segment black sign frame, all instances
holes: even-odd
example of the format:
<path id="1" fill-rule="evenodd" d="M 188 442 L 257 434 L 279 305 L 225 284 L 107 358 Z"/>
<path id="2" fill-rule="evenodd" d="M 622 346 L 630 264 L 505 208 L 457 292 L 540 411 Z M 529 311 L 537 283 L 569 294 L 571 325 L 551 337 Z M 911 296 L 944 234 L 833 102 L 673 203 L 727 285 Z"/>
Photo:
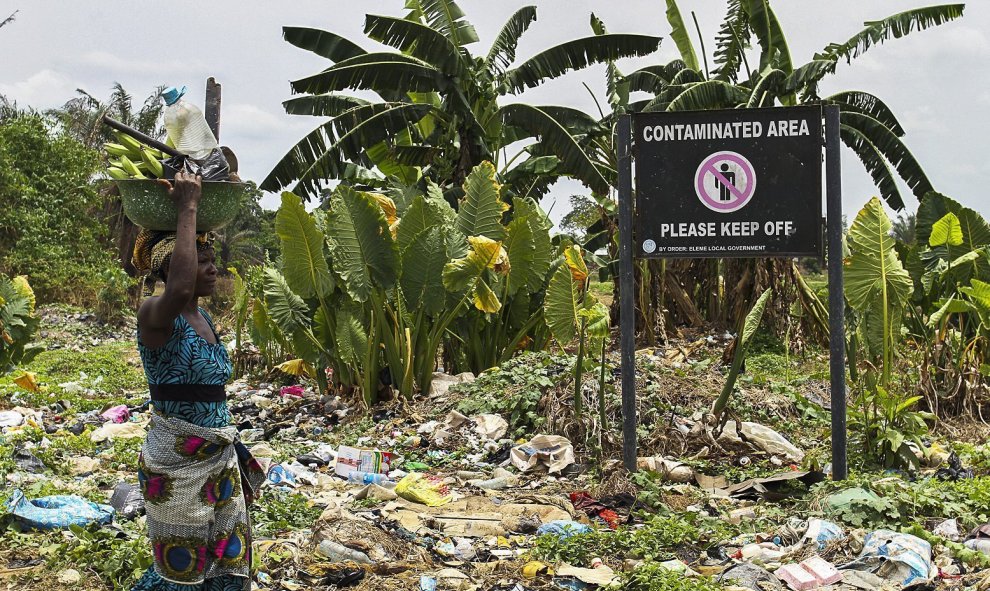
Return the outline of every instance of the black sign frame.
<path id="1" fill-rule="evenodd" d="M 840 137 L 840 113 L 838 105 L 818 107 L 824 115 L 824 128 L 826 208 L 826 229 L 828 250 L 830 353 L 830 375 L 832 466 L 832 479 L 843 480 L 848 475 L 847 449 L 844 311 L 842 252 L 843 233 L 842 228 Z M 621 389 L 623 424 L 623 464 L 631 473 L 637 469 L 637 436 L 635 345 L 634 258 L 643 254 L 638 248 L 634 250 L 634 207 L 633 174 L 634 147 L 631 115 L 624 115 L 619 118 L 616 133 L 618 172 L 619 272 L 620 301 Z M 787 116 L 786 111 L 796 107 L 779 107 L 771 110 L 782 118 Z M 725 258 L 725 254 L 696 254 L 692 258 Z M 758 259 L 775 255 L 763 252 Z M 821 172 L 815 177 L 820 187 Z M 786 252 L 776 256 L 794 256 Z M 817 233 L 821 237 L 821 225 Z"/>
<path id="2" fill-rule="evenodd" d="M 823 252 L 822 214 L 822 151 L 824 143 L 821 105 L 781 108 L 740 109 L 660 113 L 639 113 L 632 115 L 636 172 L 634 242 L 638 258 L 821 257 Z"/>

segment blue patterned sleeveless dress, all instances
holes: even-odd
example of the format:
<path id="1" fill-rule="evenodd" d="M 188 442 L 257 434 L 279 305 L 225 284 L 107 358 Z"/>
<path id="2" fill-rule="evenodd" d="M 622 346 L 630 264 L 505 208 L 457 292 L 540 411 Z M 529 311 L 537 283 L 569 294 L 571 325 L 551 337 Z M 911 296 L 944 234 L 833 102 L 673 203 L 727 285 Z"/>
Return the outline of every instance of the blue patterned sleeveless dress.
<path id="1" fill-rule="evenodd" d="M 216 332 L 212 319 L 204 309 L 198 309 L 207 321 L 216 338 L 216 343 L 210 343 L 198 334 L 181 314 L 175 319 L 172 334 L 168 341 L 160 348 L 150 349 L 143 344 L 138 330 L 137 342 L 148 384 L 196 384 L 225 385 L 232 375 L 232 368 L 226 349 Z M 226 401 L 212 402 L 165 400 L 153 400 L 152 405 L 155 410 L 167 416 L 178 418 L 202 427 L 217 428 L 227 426 L 232 420 Z M 206 579 L 202 584 L 186 585 L 164 580 L 152 565 L 133 587 L 133 591 L 240 591 L 245 588 L 245 579 L 228 575 Z"/>

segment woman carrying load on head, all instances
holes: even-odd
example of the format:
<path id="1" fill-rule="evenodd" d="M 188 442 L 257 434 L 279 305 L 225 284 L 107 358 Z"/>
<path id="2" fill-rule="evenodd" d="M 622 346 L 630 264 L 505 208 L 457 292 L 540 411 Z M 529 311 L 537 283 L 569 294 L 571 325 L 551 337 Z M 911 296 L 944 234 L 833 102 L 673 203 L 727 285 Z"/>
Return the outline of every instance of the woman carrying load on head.
<path id="1" fill-rule="evenodd" d="M 224 386 L 231 376 L 231 363 L 208 314 L 198 306 L 198 299 L 213 294 L 217 275 L 213 248 L 207 238 L 196 233 L 196 217 L 202 189 L 201 177 L 178 172 L 168 194 L 179 212 L 176 232 L 141 231 L 135 247 L 134 264 L 141 271 L 166 283 L 162 295 L 145 299 L 138 312 L 137 343 L 150 389 L 152 413 L 151 427 L 141 453 L 138 477 L 146 504 L 148 531 L 155 563 L 136 584 L 135 590 L 189 591 L 198 590 L 220 591 L 250 589 L 251 533 L 247 507 L 266 475 L 239 440 L 227 406 Z"/>

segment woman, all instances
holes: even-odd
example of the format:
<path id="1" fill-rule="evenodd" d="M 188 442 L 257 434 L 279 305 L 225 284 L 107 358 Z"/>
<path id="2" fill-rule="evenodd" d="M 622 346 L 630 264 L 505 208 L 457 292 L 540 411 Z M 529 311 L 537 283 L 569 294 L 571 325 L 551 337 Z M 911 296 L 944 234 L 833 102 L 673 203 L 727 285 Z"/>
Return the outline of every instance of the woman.
<path id="1" fill-rule="evenodd" d="M 217 274 L 212 247 L 205 237 L 196 235 L 196 217 L 202 189 L 201 177 L 178 172 L 173 186 L 163 180 L 178 211 L 177 232 L 142 231 L 135 246 L 134 261 L 136 268 L 166 283 L 161 296 L 145 299 L 138 312 L 138 346 L 151 393 L 152 416 L 151 427 L 141 453 L 139 479 L 146 504 L 148 530 L 155 563 L 137 583 L 134 590 L 219 591 L 250 589 L 251 536 L 247 507 L 266 474 L 239 441 L 226 404 L 224 385 L 232 375 L 230 361 L 209 316 L 198 305 L 198 299 L 214 293 Z"/>

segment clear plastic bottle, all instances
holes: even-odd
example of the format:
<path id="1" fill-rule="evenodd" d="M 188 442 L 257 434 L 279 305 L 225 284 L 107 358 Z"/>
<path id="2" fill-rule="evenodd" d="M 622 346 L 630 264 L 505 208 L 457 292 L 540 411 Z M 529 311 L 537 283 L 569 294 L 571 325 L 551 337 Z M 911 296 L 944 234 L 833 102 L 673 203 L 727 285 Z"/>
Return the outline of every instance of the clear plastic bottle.
<path id="1" fill-rule="evenodd" d="M 383 485 L 388 483 L 389 477 L 384 474 L 359 471 L 352 471 L 348 473 L 348 481 L 354 483 Z"/>
<path id="2" fill-rule="evenodd" d="M 163 96 L 166 106 L 164 113 L 164 123 L 169 137 L 178 151 L 197 160 L 205 159 L 218 145 L 217 141 L 207 123 L 201 110 L 193 104 L 181 99 L 187 90 L 184 85 L 181 89 L 170 87 L 164 91 Z"/>

